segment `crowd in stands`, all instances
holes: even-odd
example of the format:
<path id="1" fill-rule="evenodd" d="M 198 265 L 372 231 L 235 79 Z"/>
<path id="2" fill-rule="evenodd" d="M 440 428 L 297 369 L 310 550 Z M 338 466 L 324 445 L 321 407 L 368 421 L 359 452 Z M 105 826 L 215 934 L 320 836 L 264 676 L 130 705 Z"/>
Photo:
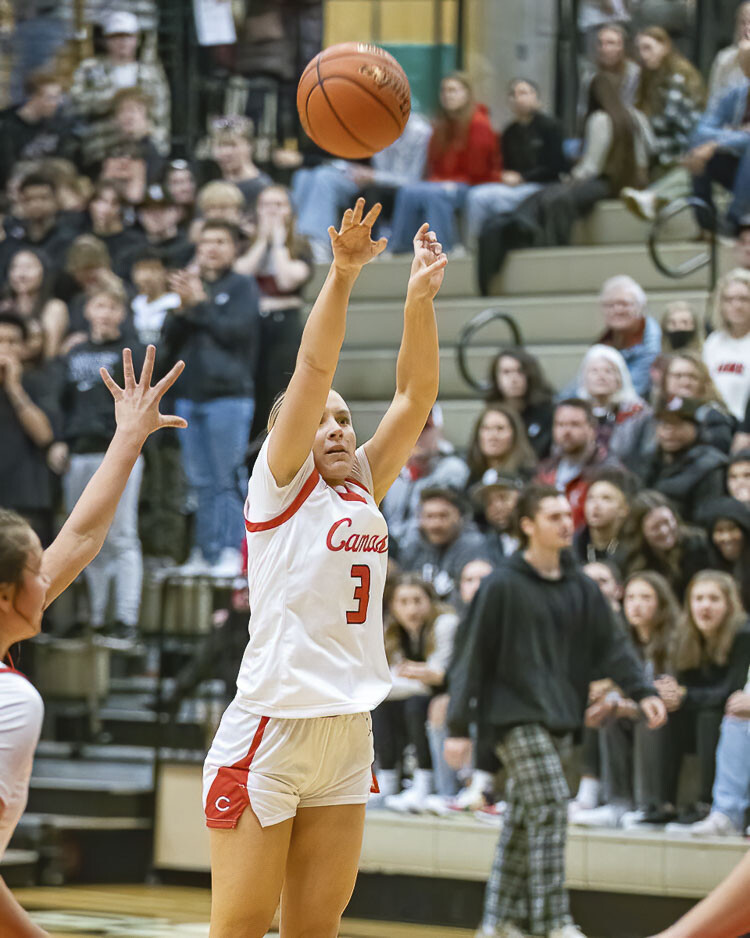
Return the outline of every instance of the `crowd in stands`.
<path id="1" fill-rule="evenodd" d="M 612 684 L 593 683 L 583 738 L 584 774 L 569 814 L 573 823 L 603 826 L 678 823 L 694 834 L 744 832 L 750 800 L 750 372 L 750 105 L 750 3 L 738 10 L 736 43 L 718 54 L 707 93 L 703 79 L 660 25 L 642 24 L 632 37 L 626 16 L 587 21 L 587 44 L 594 58 L 582 79 L 580 141 L 565 141 L 559 121 L 545 113 L 533 79 L 519 77 L 508 88 L 513 121 L 499 135 L 463 72 L 443 78 L 435 121 L 414 111 L 400 140 L 365 164 L 320 158 L 304 162 L 286 188 L 254 163 L 252 120 L 240 114 L 213 118 L 200 154 L 170 158 L 170 89 L 159 61 L 139 59 L 140 22 L 132 12 L 113 11 L 102 21 L 102 49 L 79 65 L 68 87 L 53 69 L 26 74 L 23 97 L 0 116 L 0 174 L 5 192 L 0 244 L 0 501 L 27 517 L 47 546 L 60 511 L 70 509 L 97 468 L 114 430 L 111 398 L 98 373 L 104 367 L 121 382 L 122 350 L 130 347 L 137 372 L 148 344 L 155 344 L 160 374 L 181 357 L 187 363 L 167 409 L 187 419 L 188 429 L 150 439 L 132 475 L 103 550 L 86 571 L 89 629 L 137 641 L 142 578 L 162 568 L 231 579 L 242 571 L 243 495 L 273 401 L 293 370 L 312 265 L 331 257 L 326 231 L 359 193 L 384 202 L 378 235 L 387 234 L 392 255 L 410 251 L 414 231 L 426 217 L 448 252 L 476 251 L 485 290 L 511 247 L 569 243 L 573 222 L 604 198 L 619 198 L 648 218 L 676 194 L 694 192 L 707 201 L 698 223 L 737 237 L 736 265 L 716 286 L 707 338 L 702 317 L 689 303 L 673 302 L 657 322 L 641 285 L 616 271 L 601 284 L 601 322 L 569 386 L 556 392 L 539 361 L 524 348 L 501 348 L 492 363 L 485 407 L 458 452 L 443 438 L 440 406 L 435 407 L 407 464 L 382 503 L 390 533 L 393 578 L 387 594 L 385 638 L 394 690 L 373 715 L 382 804 L 398 811 L 478 806 L 492 796 L 496 757 L 479 746 L 466 788 L 442 759 L 451 662 L 465 613 L 482 580 L 519 548 L 516 503 L 529 481 L 551 484 L 571 501 L 576 530 L 572 554 L 601 588 L 671 714 L 664 730 L 645 731 L 634 703 Z M 699 792 L 681 804 L 678 769 L 690 751 L 700 759 Z M 711 208 L 712 181 L 733 193 L 725 216 Z M 401 790 L 411 755 L 413 784 Z"/>

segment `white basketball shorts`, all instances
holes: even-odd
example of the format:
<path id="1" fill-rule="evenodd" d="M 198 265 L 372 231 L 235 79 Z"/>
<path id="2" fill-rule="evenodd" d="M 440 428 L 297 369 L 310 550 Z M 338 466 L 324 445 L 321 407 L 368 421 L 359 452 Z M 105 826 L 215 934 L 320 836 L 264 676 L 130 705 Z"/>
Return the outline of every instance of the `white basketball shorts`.
<path id="1" fill-rule="evenodd" d="M 203 793 L 206 823 L 209 828 L 234 828 L 249 805 L 264 828 L 296 816 L 298 807 L 367 803 L 371 791 L 378 791 L 372 770 L 374 758 L 371 717 L 369 713 L 298 719 L 282 719 L 252 714 L 240 708 L 235 699 L 225 711 L 204 764 Z"/>

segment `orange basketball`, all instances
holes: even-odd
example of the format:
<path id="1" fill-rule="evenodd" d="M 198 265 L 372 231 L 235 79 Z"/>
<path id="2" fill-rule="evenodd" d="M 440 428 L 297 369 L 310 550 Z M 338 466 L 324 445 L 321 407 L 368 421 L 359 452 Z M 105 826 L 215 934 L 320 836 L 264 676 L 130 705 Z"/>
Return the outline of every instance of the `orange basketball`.
<path id="1" fill-rule="evenodd" d="M 411 101 L 408 79 L 396 59 L 383 49 L 371 44 L 351 42 L 331 46 L 320 53 L 307 65 L 299 82 L 297 94 L 297 106 L 303 129 L 316 144 L 335 156 L 351 159 L 366 158 L 388 146 L 401 135 L 410 113 Z"/>

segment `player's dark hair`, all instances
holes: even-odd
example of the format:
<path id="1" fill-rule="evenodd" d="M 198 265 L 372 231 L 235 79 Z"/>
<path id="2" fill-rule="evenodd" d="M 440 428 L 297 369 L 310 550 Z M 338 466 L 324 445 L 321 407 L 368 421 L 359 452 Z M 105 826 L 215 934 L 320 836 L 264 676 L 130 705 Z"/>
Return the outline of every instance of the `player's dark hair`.
<path id="1" fill-rule="evenodd" d="M 20 582 L 29 554 L 31 529 L 27 521 L 20 514 L 8 509 L 0 508 L 0 583 L 14 585 Z"/>
<path id="2" fill-rule="evenodd" d="M 520 521 L 524 518 L 534 520 L 543 501 L 548 498 L 558 498 L 561 494 L 555 486 L 543 484 L 531 484 L 522 491 L 515 509 L 513 519 L 513 527 L 522 547 L 527 547 L 529 542 L 528 537 L 522 529 Z"/>

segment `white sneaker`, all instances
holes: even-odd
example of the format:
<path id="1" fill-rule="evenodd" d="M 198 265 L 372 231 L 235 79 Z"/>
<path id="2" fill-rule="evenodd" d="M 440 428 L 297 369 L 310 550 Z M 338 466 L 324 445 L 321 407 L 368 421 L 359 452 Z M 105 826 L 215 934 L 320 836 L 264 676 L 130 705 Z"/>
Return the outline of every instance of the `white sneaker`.
<path id="1" fill-rule="evenodd" d="M 194 547 L 185 563 L 175 568 L 172 572 L 182 576 L 192 576 L 209 575 L 211 568 L 200 548 Z"/>
<path id="2" fill-rule="evenodd" d="M 586 938 L 583 932 L 574 924 L 567 924 L 551 930 L 548 934 L 548 938 Z"/>
<path id="3" fill-rule="evenodd" d="M 620 822 L 625 812 L 624 806 L 613 804 L 605 804 L 596 808 L 590 809 L 579 809 L 569 818 L 574 825 L 593 828 L 616 828 L 620 826 Z"/>
<path id="4" fill-rule="evenodd" d="M 240 551 L 233 548 L 223 548 L 217 562 L 211 567 L 210 572 L 213 577 L 227 579 L 238 577 L 241 573 L 242 569 L 242 557 Z"/>
<path id="5" fill-rule="evenodd" d="M 715 836 L 719 837 L 734 836 L 741 836 L 741 832 L 736 830 L 730 819 L 722 813 L 717 811 L 712 811 L 705 819 L 691 824 L 683 824 L 671 823 L 666 825 L 666 831 L 670 833 L 677 833 L 692 836 Z"/>
<path id="6" fill-rule="evenodd" d="M 580 801 L 576 798 L 568 802 L 567 810 L 568 820 L 569 823 L 575 823 L 575 817 L 582 811 L 589 811 L 593 810 L 597 807 L 596 804 L 593 805 Z"/>
<path id="7" fill-rule="evenodd" d="M 452 799 L 437 794 L 433 794 L 427 796 L 424 800 L 424 808 L 425 812 L 441 817 L 451 816 L 453 812 L 451 807 Z"/>
<path id="8" fill-rule="evenodd" d="M 526 938 L 526 934 L 514 924 L 510 922 L 506 922 L 501 924 L 495 928 L 488 928 L 480 927 L 475 934 L 475 938 Z"/>
<path id="9" fill-rule="evenodd" d="M 657 202 L 655 194 L 647 190 L 639 190 L 627 187 L 621 190 L 620 196 L 629 210 L 642 219 L 648 221 L 652 221 L 656 218 L 657 208 Z"/>
<path id="10" fill-rule="evenodd" d="M 384 806 L 389 810 L 399 813 L 423 813 L 426 809 L 426 804 L 427 796 L 413 787 L 402 791 L 398 794 L 387 796 L 384 801 Z"/>

